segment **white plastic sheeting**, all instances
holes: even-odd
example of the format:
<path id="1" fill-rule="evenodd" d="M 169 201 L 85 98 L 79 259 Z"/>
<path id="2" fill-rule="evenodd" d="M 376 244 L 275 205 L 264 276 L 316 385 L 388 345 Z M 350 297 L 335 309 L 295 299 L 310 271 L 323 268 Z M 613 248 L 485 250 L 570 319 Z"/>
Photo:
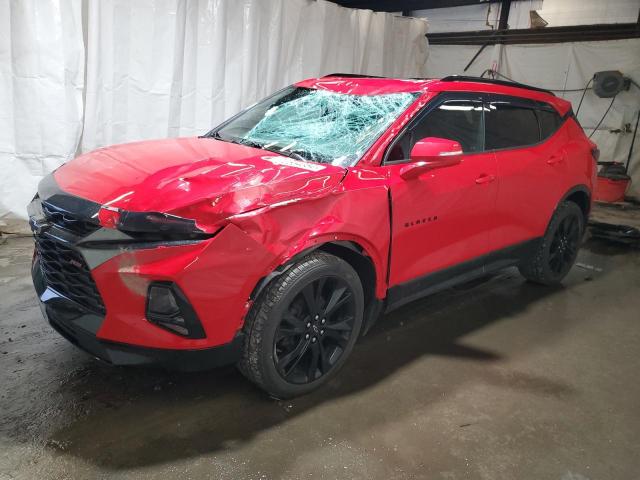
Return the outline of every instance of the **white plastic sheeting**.
<path id="1" fill-rule="evenodd" d="M 114 0 L 92 3 L 89 13 L 88 80 L 85 129 L 82 145 L 84 150 L 140 138 L 193 135 L 203 132 L 250 104 L 284 86 L 301 79 L 333 72 L 362 72 L 373 74 L 416 76 L 423 74 L 427 45 L 424 38 L 426 22 L 383 13 L 342 8 L 330 2 L 307 0 L 259 0 L 143 1 Z"/>
<path id="2" fill-rule="evenodd" d="M 73 0 L 0 0 L 0 230 L 9 231 L 23 227 L 24 221 L 15 226 L 13 219 L 25 217 L 25 205 L 35 193 L 37 183 L 43 175 L 75 156 L 82 129 L 83 108 L 82 99 L 84 84 L 84 51 L 80 2 Z"/>
<path id="3" fill-rule="evenodd" d="M 479 75 L 485 70 L 491 68 L 517 81 L 549 89 L 566 90 L 581 90 L 596 71 L 619 70 L 640 84 L 640 39 L 554 44 L 497 46 L 485 49 L 467 72 L 463 70 L 480 46 L 430 45 L 426 74 L 431 77 L 439 77 L 454 74 Z M 601 160 L 626 162 L 633 133 L 626 129 L 628 123 L 633 130 L 640 106 L 640 90 L 632 85 L 631 90 L 618 94 L 611 110 L 592 138 L 598 145 L 601 151 Z M 578 114 L 578 118 L 586 132 L 590 134 L 608 107 L 611 99 L 601 99 L 588 91 Z M 628 194 L 640 197 L 640 138 L 637 137 L 630 169 L 633 182 Z M 578 106 L 582 91 L 562 92 L 558 91 L 557 95 L 571 101 L 575 112 Z"/>
<path id="4" fill-rule="evenodd" d="M 144 139 L 201 134 L 243 108 L 286 85 L 304 78 L 335 72 L 350 72 L 410 77 L 423 75 L 427 56 L 426 21 L 363 10 L 349 9 L 321 0 L 91 0 L 0 0 L 0 130 L 0 157 L 4 171 L 0 177 L 0 229 L 9 230 L 12 219 L 25 219 L 25 208 L 42 176 L 80 151 L 88 151 L 104 145 Z M 81 21 L 83 5 L 87 9 L 84 30 Z M 84 54 L 83 33 L 87 36 L 86 58 Z M 86 64 L 86 90 L 83 83 Z"/>

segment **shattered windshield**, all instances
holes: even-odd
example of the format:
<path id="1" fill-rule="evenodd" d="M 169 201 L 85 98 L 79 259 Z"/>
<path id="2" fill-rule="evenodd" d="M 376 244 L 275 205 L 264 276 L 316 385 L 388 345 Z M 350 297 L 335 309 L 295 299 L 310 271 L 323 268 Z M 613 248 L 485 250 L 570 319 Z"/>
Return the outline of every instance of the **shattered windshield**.
<path id="1" fill-rule="evenodd" d="M 209 134 L 221 140 L 244 144 L 268 150 L 299 159 L 342 166 L 352 166 L 388 127 L 417 97 L 419 93 L 396 93 L 381 95 L 352 95 L 323 90 L 295 87 L 290 87 L 262 101 Z"/>

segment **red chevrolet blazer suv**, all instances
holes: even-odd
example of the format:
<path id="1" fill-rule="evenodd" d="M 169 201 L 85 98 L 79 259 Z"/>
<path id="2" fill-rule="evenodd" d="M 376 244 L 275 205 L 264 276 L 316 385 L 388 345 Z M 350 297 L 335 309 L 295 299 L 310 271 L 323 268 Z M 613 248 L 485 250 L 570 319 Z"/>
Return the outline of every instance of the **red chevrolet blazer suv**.
<path id="1" fill-rule="evenodd" d="M 274 396 L 284 398 L 307 393 L 330 379 L 346 361 L 356 342 L 381 314 L 422 296 L 504 267 L 517 266 L 526 279 L 548 285 L 560 283 L 574 263 L 591 205 L 598 151 L 575 119 L 570 104 L 547 91 L 517 83 L 457 76 L 437 80 L 384 78 L 335 74 L 290 85 L 242 112 L 200 137 L 146 141 L 104 148 L 79 156 L 43 179 L 28 210 L 36 244 L 32 275 L 44 316 L 63 337 L 94 356 L 114 365 L 154 365 L 187 371 L 235 363 L 248 378 Z"/>

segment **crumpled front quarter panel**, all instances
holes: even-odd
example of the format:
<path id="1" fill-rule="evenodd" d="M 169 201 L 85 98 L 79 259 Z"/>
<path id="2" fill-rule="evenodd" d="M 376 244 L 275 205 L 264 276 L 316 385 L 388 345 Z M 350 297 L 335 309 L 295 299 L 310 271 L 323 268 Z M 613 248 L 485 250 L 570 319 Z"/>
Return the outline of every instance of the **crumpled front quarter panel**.
<path id="1" fill-rule="evenodd" d="M 299 253 L 327 242 L 348 241 L 358 244 L 371 260 L 376 271 L 376 295 L 382 299 L 386 293 L 386 277 L 390 235 L 389 212 L 389 203 L 387 179 L 374 168 L 350 168 L 342 184 L 329 194 L 316 197 L 302 197 L 295 201 L 269 207 L 233 217 L 230 220 L 268 250 L 274 258 L 270 271 L 285 263 Z"/>

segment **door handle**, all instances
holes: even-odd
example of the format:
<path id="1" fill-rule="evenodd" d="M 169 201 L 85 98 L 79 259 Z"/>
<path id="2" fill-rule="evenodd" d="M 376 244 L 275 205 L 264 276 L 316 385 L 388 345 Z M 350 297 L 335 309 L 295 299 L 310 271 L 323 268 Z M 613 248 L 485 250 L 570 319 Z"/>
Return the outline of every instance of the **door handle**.
<path id="1" fill-rule="evenodd" d="M 547 164 L 552 165 L 557 164 L 563 161 L 564 161 L 564 155 L 553 155 L 547 160 Z"/>
<path id="2" fill-rule="evenodd" d="M 490 175 L 484 174 L 480 176 L 474 181 L 478 184 L 483 184 L 492 182 L 496 179 L 496 175 Z"/>

